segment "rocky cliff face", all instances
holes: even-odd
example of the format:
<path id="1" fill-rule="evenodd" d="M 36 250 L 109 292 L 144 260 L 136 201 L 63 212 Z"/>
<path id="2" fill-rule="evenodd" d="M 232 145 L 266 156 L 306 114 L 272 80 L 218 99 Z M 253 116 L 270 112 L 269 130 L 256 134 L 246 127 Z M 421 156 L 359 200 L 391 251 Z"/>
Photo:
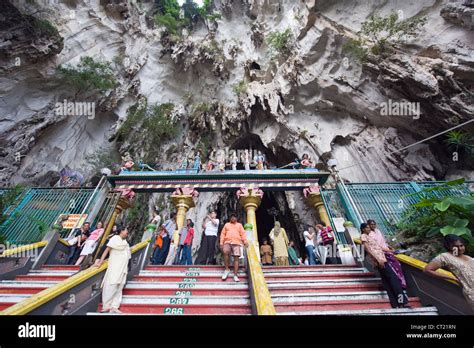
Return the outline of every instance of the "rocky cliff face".
<path id="1" fill-rule="evenodd" d="M 183 154 L 189 155 L 198 145 L 206 153 L 219 148 L 243 149 L 249 146 L 263 151 L 274 166 L 283 166 L 306 152 L 324 167 L 328 158 L 338 158 L 342 177 L 350 182 L 442 179 L 456 174 L 441 140 L 419 145 L 402 152 L 392 152 L 422 138 L 469 120 L 473 116 L 474 42 L 472 17 L 473 9 L 468 1 L 424 0 L 408 3 L 401 1 L 303 1 L 215 0 L 214 7 L 223 17 L 213 22 L 199 22 L 179 39 L 166 34 L 152 22 L 152 2 L 78 0 L 61 2 L 47 7 L 19 1 L 1 3 L 0 58 L 2 62 L 0 85 L 0 134 L 1 152 L 0 179 L 3 185 L 25 182 L 40 185 L 49 184 L 55 173 L 66 165 L 90 175 L 94 170 L 86 157 L 99 151 L 129 153 L 134 157 L 146 158 L 150 165 L 164 169 L 174 168 Z M 385 60 L 371 59 L 364 65 L 344 55 L 341 47 L 354 35 L 369 16 L 376 13 L 384 15 L 400 10 L 406 18 L 424 14 L 428 20 L 418 36 Z M 73 99 L 75 93 L 57 78 L 56 67 L 62 64 L 76 64 L 83 55 L 112 61 L 118 83 L 114 89 L 99 97 L 86 97 L 96 103 L 96 118 L 57 116 L 54 111 L 55 102 Z M 170 103 L 174 105 L 172 116 L 178 132 L 172 137 L 153 144 L 141 124 L 132 125 L 127 134 L 117 137 L 116 132 L 126 120 L 129 107 L 146 98 L 148 105 Z M 421 117 L 381 115 L 381 104 L 390 100 L 420 103 Z M 272 55 L 264 41 L 270 32 L 290 30 L 295 43 L 286 54 Z M 312 218 L 312 213 L 292 193 L 290 197 L 282 196 L 281 215 L 289 219 L 297 217 L 303 221 Z M 221 203 L 219 197 L 213 196 L 206 202 L 201 201 L 192 214 L 199 222 L 210 206 L 223 210 L 233 208 Z M 46 25 L 44 19 L 55 25 L 57 32 Z M 463 173 L 473 176 L 468 167 Z"/>

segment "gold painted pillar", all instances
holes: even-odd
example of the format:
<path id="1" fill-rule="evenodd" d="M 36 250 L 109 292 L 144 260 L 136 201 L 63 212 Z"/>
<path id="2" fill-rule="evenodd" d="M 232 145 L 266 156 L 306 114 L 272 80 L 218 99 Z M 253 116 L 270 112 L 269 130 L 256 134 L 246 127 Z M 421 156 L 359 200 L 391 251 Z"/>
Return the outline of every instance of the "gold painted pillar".
<path id="1" fill-rule="evenodd" d="M 304 193 L 307 203 L 314 208 L 318 216 L 320 221 L 324 222 L 327 226 L 331 226 L 330 220 L 327 212 L 323 202 L 319 186 L 314 185 L 309 187 L 304 190 Z"/>
<path id="2" fill-rule="evenodd" d="M 198 192 L 192 188 L 183 189 L 179 188 L 173 193 L 171 197 L 173 203 L 177 210 L 176 220 L 177 230 L 174 231 L 173 236 L 173 244 L 177 247 L 179 244 L 179 232 L 184 226 L 186 218 L 186 215 L 189 209 L 195 207 L 194 197 L 195 199 L 198 195 Z"/>
<path id="3" fill-rule="evenodd" d="M 99 246 L 96 250 L 96 254 L 100 251 L 102 247 L 105 243 L 112 230 L 112 229 L 115 224 L 117 217 L 125 210 L 131 207 L 132 206 L 132 202 L 128 199 L 123 196 L 121 196 L 116 206 L 103 235 L 100 242 Z M 96 257 L 98 256 L 97 254 Z"/>
<path id="4" fill-rule="evenodd" d="M 256 215 L 256 211 L 260 204 L 263 197 L 263 191 L 258 188 L 252 186 L 248 188 L 243 187 L 236 193 L 239 199 L 239 203 L 245 208 L 247 220 L 246 223 L 251 224 L 253 228 L 252 239 L 252 245 L 254 246 L 256 255 L 260 255 L 260 252 L 258 240 L 257 224 Z"/>

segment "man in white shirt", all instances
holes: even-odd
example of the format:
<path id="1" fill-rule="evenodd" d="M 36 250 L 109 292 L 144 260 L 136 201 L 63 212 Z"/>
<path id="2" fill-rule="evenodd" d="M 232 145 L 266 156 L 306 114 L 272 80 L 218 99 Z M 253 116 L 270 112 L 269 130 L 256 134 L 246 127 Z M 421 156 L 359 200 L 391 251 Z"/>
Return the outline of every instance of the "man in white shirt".
<path id="1" fill-rule="evenodd" d="M 199 264 L 215 264 L 215 259 L 216 243 L 219 225 L 219 220 L 215 211 L 213 211 L 204 219 L 202 227 L 204 231 L 201 245 L 200 256 Z"/>

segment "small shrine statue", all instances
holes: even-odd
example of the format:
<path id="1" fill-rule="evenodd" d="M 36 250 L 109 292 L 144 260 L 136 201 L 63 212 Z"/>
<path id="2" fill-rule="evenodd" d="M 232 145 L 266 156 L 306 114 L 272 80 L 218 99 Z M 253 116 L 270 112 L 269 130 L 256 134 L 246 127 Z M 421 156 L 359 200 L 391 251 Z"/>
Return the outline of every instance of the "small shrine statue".
<path id="1" fill-rule="evenodd" d="M 135 163 L 131 160 L 127 160 L 124 164 L 122 168 L 121 169 L 122 171 L 129 172 L 133 171 L 133 167 Z"/>
<path id="2" fill-rule="evenodd" d="M 237 170 L 237 166 L 238 160 L 236 152 L 234 152 L 233 155 L 231 162 L 232 166 L 232 170 L 234 171 Z"/>
<path id="3" fill-rule="evenodd" d="M 250 170 L 250 158 L 248 149 L 245 149 L 243 155 L 242 161 L 244 165 L 245 170 Z"/>
<path id="4" fill-rule="evenodd" d="M 313 163 L 310 158 L 308 154 L 304 153 L 301 162 L 301 168 L 304 169 L 311 168 L 313 167 Z"/>
<path id="5" fill-rule="evenodd" d="M 255 156 L 254 160 L 256 163 L 256 169 L 259 170 L 263 170 L 264 168 L 265 157 L 264 156 L 261 151 L 258 151 L 257 155 Z"/>
<path id="6" fill-rule="evenodd" d="M 201 158 L 200 153 L 198 150 L 195 154 L 194 160 L 193 169 L 199 171 L 201 167 Z"/>
<path id="7" fill-rule="evenodd" d="M 188 159 L 186 155 L 185 154 L 182 158 L 181 162 L 180 169 L 185 170 L 187 169 L 188 165 Z"/>

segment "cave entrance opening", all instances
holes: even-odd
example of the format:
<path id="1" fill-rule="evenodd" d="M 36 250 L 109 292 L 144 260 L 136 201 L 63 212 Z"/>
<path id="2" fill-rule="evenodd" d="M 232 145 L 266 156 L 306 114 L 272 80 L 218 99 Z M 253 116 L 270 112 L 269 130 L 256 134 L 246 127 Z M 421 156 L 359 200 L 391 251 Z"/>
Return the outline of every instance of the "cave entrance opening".
<path id="1" fill-rule="evenodd" d="M 256 210 L 257 228 L 259 245 L 261 245 L 264 239 L 269 239 L 269 235 L 274 225 L 275 219 L 280 222 L 282 227 L 286 230 L 289 240 L 294 240 L 296 248 L 300 254 L 304 252 L 304 245 L 302 244 L 298 228 L 299 225 L 296 217 L 289 208 L 285 193 L 281 191 L 265 191 L 260 207 Z M 243 207 L 241 207 L 234 192 L 226 192 L 221 198 L 215 210 L 221 222 L 219 227 L 222 228 L 225 223 L 229 221 L 230 216 L 233 212 L 237 213 L 239 222 L 245 225 L 246 217 Z"/>

